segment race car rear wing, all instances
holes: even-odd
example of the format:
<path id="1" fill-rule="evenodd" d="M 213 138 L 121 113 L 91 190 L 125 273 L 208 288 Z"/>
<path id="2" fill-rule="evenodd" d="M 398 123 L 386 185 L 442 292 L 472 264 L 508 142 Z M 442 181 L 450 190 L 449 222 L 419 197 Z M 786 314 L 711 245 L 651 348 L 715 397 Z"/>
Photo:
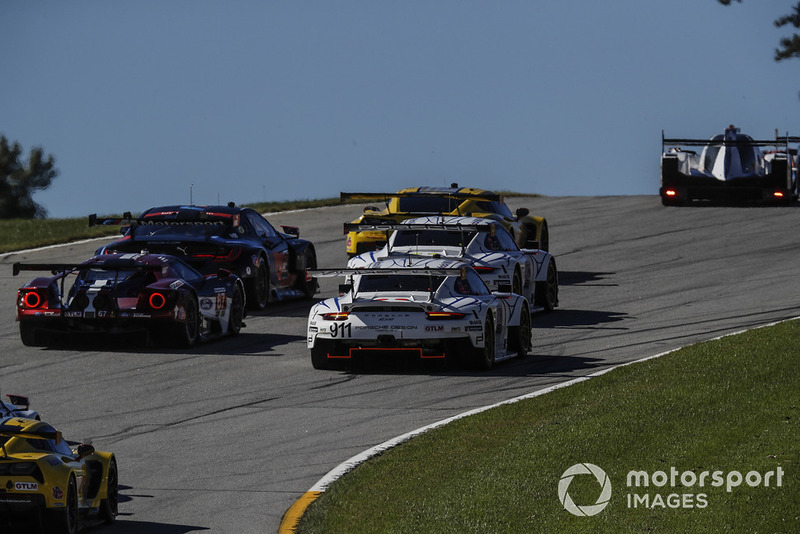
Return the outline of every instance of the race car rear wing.
<path id="1" fill-rule="evenodd" d="M 122 218 L 98 218 L 97 214 L 89 214 L 89 227 L 105 225 L 131 225 L 137 223 L 130 212 L 125 212 Z"/>
<path id="2" fill-rule="evenodd" d="M 719 140 L 705 139 L 681 138 L 666 138 L 662 129 L 662 153 L 667 145 L 690 146 L 708 146 L 712 145 L 737 146 L 745 146 L 774 147 L 780 151 L 789 151 L 788 147 L 790 143 L 800 143 L 800 137 L 796 136 L 779 136 L 776 131 L 776 138 L 773 140 L 729 140 L 723 139 Z"/>
<path id="3" fill-rule="evenodd" d="M 492 223 L 468 224 L 423 223 L 411 223 L 407 224 L 401 223 L 388 222 L 371 224 L 363 223 L 344 223 L 344 234 L 353 231 L 368 231 L 372 230 L 381 231 L 406 230 L 436 230 L 459 231 L 490 231 Z"/>
<path id="4" fill-rule="evenodd" d="M 101 263 L 82 263 L 78 264 L 58 263 L 45 263 L 41 264 L 33 263 L 25 263 L 15 262 L 12 267 L 13 275 L 16 276 L 22 271 L 48 271 L 55 275 L 61 273 L 65 273 L 77 271 L 88 271 L 93 269 L 112 270 L 137 270 L 158 272 L 162 270 L 162 265 L 137 264 L 125 261 L 106 261 Z"/>
<path id="5" fill-rule="evenodd" d="M 314 277 L 334 277 L 358 275 L 425 275 L 446 276 L 461 275 L 465 267 L 437 268 L 409 267 L 392 267 L 388 268 L 348 268 L 318 269 L 308 270 L 309 274 Z"/>
<path id="6" fill-rule="evenodd" d="M 349 200 L 379 200 L 387 202 L 393 198 L 422 197 L 429 197 L 433 196 L 457 199 L 476 199 L 492 201 L 500 201 L 504 197 L 500 194 L 491 192 L 478 193 L 435 191 L 424 191 L 393 193 L 376 193 L 354 192 L 340 192 L 340 202 L 345 202 Z"/>

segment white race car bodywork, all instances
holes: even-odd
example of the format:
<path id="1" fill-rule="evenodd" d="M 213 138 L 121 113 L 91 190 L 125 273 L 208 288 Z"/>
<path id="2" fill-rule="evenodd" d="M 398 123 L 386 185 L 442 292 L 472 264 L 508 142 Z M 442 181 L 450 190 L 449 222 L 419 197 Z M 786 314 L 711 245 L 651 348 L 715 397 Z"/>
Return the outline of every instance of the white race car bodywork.
<path id="1" fill-rule="evenodd" d="M 474 217 L 439 216 L 428 216 L 404 220 L 401 224 L 355 225 L 362 231 L 367 229 L 393 232 L 388 239 L 388 244 L 379 250 L 364 253 L 349 259 L 348 268 L 364 268 L 380 260 L 393 259 L 392 266 L 402 267 L 409 261 L 421 257 L 434 257 L 458 259 L 468 263 L 474 268 L 492 291 L 498 291 L 504 286 L 510 286 L 512 291 L 525 297 L 532 306 L 532 311 L 551 310 L 558 305 L 558 279 L 554 256 L 547 251 L 536 249 L 520 249 L 505 228 L 494 220 Z"/>
<path id="2" fill-rule="evenodd" d="M 309 313 L 307 345 L 312 354 L 312 362 L 316 368 L 327 368 L 333 360 L 350 359 L 359 353 L 392 352 L 402 351 L 422 359 L 466 355 L 474 356 L 480 366 L 488 367 L 495 362 L 526 353 L 530 347 L 530 310 L 525 297 L 510 293 L 492 293 L 473 269 L 459 260 L 421 258 L 404 267 L 396 267 L 391 259 L 373 264 L 369 269 L 316 270 L 314 276 L 345 276 L 352 283 L 342 288 L 346 291 L 342 296 L 323 300 L 314 305 Z"/>

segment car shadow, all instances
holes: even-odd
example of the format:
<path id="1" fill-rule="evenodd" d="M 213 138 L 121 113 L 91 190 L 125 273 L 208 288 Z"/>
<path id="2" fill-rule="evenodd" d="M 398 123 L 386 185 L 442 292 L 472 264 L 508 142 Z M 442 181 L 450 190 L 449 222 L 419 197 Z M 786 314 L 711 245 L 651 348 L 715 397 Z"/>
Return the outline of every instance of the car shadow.
<path id="1" fill-rule="evenodd" d="M 617 273 L 611 272 L 574 271 L 563 271 L 559 270 L 558 277 L 559 286 L 585 285 L 598 286 L 616 286 L 619 284 L 613 283 L 602 283 L 606 278 L 614 276 Z"/>

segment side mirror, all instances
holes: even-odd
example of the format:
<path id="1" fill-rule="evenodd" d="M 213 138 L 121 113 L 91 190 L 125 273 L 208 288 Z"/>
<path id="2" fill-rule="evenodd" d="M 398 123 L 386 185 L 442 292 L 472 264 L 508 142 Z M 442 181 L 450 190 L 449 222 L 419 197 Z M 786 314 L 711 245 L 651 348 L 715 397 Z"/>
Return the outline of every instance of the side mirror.
<path id="1" fill-rule="evenodd" d="M 95 448 L 90 444 L 80 444 L 77 449 L 77 453 L 78 459 L 82 459 L 95 453 Z"/>
<path id="2" fill-rule="evenodd" d="M 299 227 L 293 226 L 288 226 L 282 225 L 281 227 L 286 234 L 296 237 L 300 237 Z"/>
<path id="3" fill-rule="evenodd" d="M 521 207 L 523 208 L 518 208 L 515 213 L 517 218 L 518 219 L 529 215 L 531 211 L 527 208 Z"/>

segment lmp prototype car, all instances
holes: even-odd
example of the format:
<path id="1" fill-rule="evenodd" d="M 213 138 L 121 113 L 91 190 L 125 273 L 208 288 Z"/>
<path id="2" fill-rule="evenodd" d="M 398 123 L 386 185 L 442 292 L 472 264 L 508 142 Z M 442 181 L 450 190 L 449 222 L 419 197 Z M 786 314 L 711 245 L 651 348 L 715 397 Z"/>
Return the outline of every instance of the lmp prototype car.
<path id="1" fill-rule="evenodd" d="M 0 418 L 0 445 L 2 452 L 0 459 L 0 514 L 0 528 L 23 520 L 36 522 L 45 527 L 44 532 L 73 534 L 79 531 L 81 521 L 90 517 L 98 517 L 108 523 L 114 522 L 118 511 L 118 474 L 115 456 L 111 453 L 96 451 L 92 445 L 65 442 L 60 432 L 45 422 L 15 417 Z"/>
<path id="2" fill-rule="evenodd" d="M 401 353 L 421 359 L 466 359 L 479 368 L 487 369 L 497 362 L 517 355 L 525 356 L 531 348 L 530 310 L 526 299 L 503 288 L 505 292 L 492 293 L 477 273 L 467 263 L 456 260 L 426 258 L 416 260 L 401 268 L 391 259 L 377 262 L 368 269 L 317 270 L 315 276 L 346 276 L 349 282 L 340 288 L 341 296 L 323 300 L 313 306 L 309 313 L 307 342 L 313 366 L 318 369 L 325 369 L 358 356 L 377 357 Z"/>
<path id="3" fill-rule="evenodd" d="M 340 200 L 377 200 L 385 202 L 386 208 L 381 210 L 373 206 L 366 207 L 362 216 L 352 223 L 373 224 L 398 223 L 406 219 L 420 216 L 437 215 L 469 216 L 493 219 L 504 225 L 520 247 L 549 250 L 549 232 L 547 222 L 544 218 L 531 216 L 528 208 L 518 208 L 514 216 L 504 201 L 502 195 L 481 189 L 469 188 L 461 188 L 455 183 L 448 188 L 434 187 L 421 187 L 401 190 L 396 193 L 340 193 Z M 386 244 L 386 234 L 379 231 L 348 231 L 346 242 L 346 251 L 350 257 L 366 252 L 379 249 Z"/>
<path id="4" fill-rule="evenodd" d="M 231 204 L 227 206 L 168 206 L 151 208 L 135 219 L 128 213 L 121 219 L 98 219 L 95 214 L 89 217 L 89 225 L 114 224 L 126 225 L 123 238 L 98 249 L 97 254 L 125 252 L 139 252 L 145 249 L 152 253 L 180 256 L 203 274 L 215 274 L 220 267 L 229 270 L 243 280 L 249 307 L 254 310 L 264 309 L 270 301 L 292 298 L 311 298 L 315 293 L 318 285 L 306 272 L 317 267 L 315 250 L 312 243 L 299 237 L 299 228 L 283 226 L 284 232 L 279 232 L 255 210 Z"/>
<path id="5" fill-rule="evenodd" d="M 800 142 L 800 137 L 778 136 L 773 140 L 756 140 L 749 136 L 740 133 L 740 129 L 730 125 L 722 135 L 716 135 L 707 140 L 665 138 L 662 131 L 661 185 L 660 194 L 663 204 L 669 206 L 685 205 L 693 201 L 707 201 L 787 203 L 797 200 L 799 192 L 795 157 L 798 151 L 789 147 L 789 143 Z M 684 147 L 702 147 L 700 153 Z M 773 147 L 768 151 L 762 151 L 760 147 Z"/>
<path id="6" fill-rule="evenodd" d="M 96 256 L 80 264 L 14 264 L 13 271 L 16 276 L 21 271 L 51 271 L 55 275 L 35 278 L 19 289 L 17 299 L 17 319 L 23 344 L 33 346 L 47 344 L 52 337 L 44 334 L 77 332 L 94 333 L 143 332 L 151 334 L 154 339 L 186 347 L 192 346 L 199 340 L 218 336 L 238 334 L 243 322 L 245 303 L 243 284 L 238 277 L 223 269 L 215 275 L 204 276 L 179 258 L 166 255 L 108 254 Z"/>
<path id="7" fill-rule="evenodd" d="M 558 305 L 558 277 L 555 259 L 549 252 L 536 249 L 521 249 L 503 226 L 494 220 L 470 217 L 443 217 L 434 216 L 409 219 L 400 224 L 365 225 L 359 224 L 346 225 L 345 229 L 351 231 L 380 231 L 391 232 L 386 246 L 378 251 L 364 253 L 349 259 L 348 268 L 364 268 L 377 261 L 389 258 L 393 259 L 397 266 L 403 266 L 407 261 L 423 256 L 459 259 L 468 262 L 478 273 L 492 291 L 497 291 L 502 286 L 510 286 L 513 293 L 520 294 L 533 304 L 532 311 L 544 310 L 551 311 Z"/>

